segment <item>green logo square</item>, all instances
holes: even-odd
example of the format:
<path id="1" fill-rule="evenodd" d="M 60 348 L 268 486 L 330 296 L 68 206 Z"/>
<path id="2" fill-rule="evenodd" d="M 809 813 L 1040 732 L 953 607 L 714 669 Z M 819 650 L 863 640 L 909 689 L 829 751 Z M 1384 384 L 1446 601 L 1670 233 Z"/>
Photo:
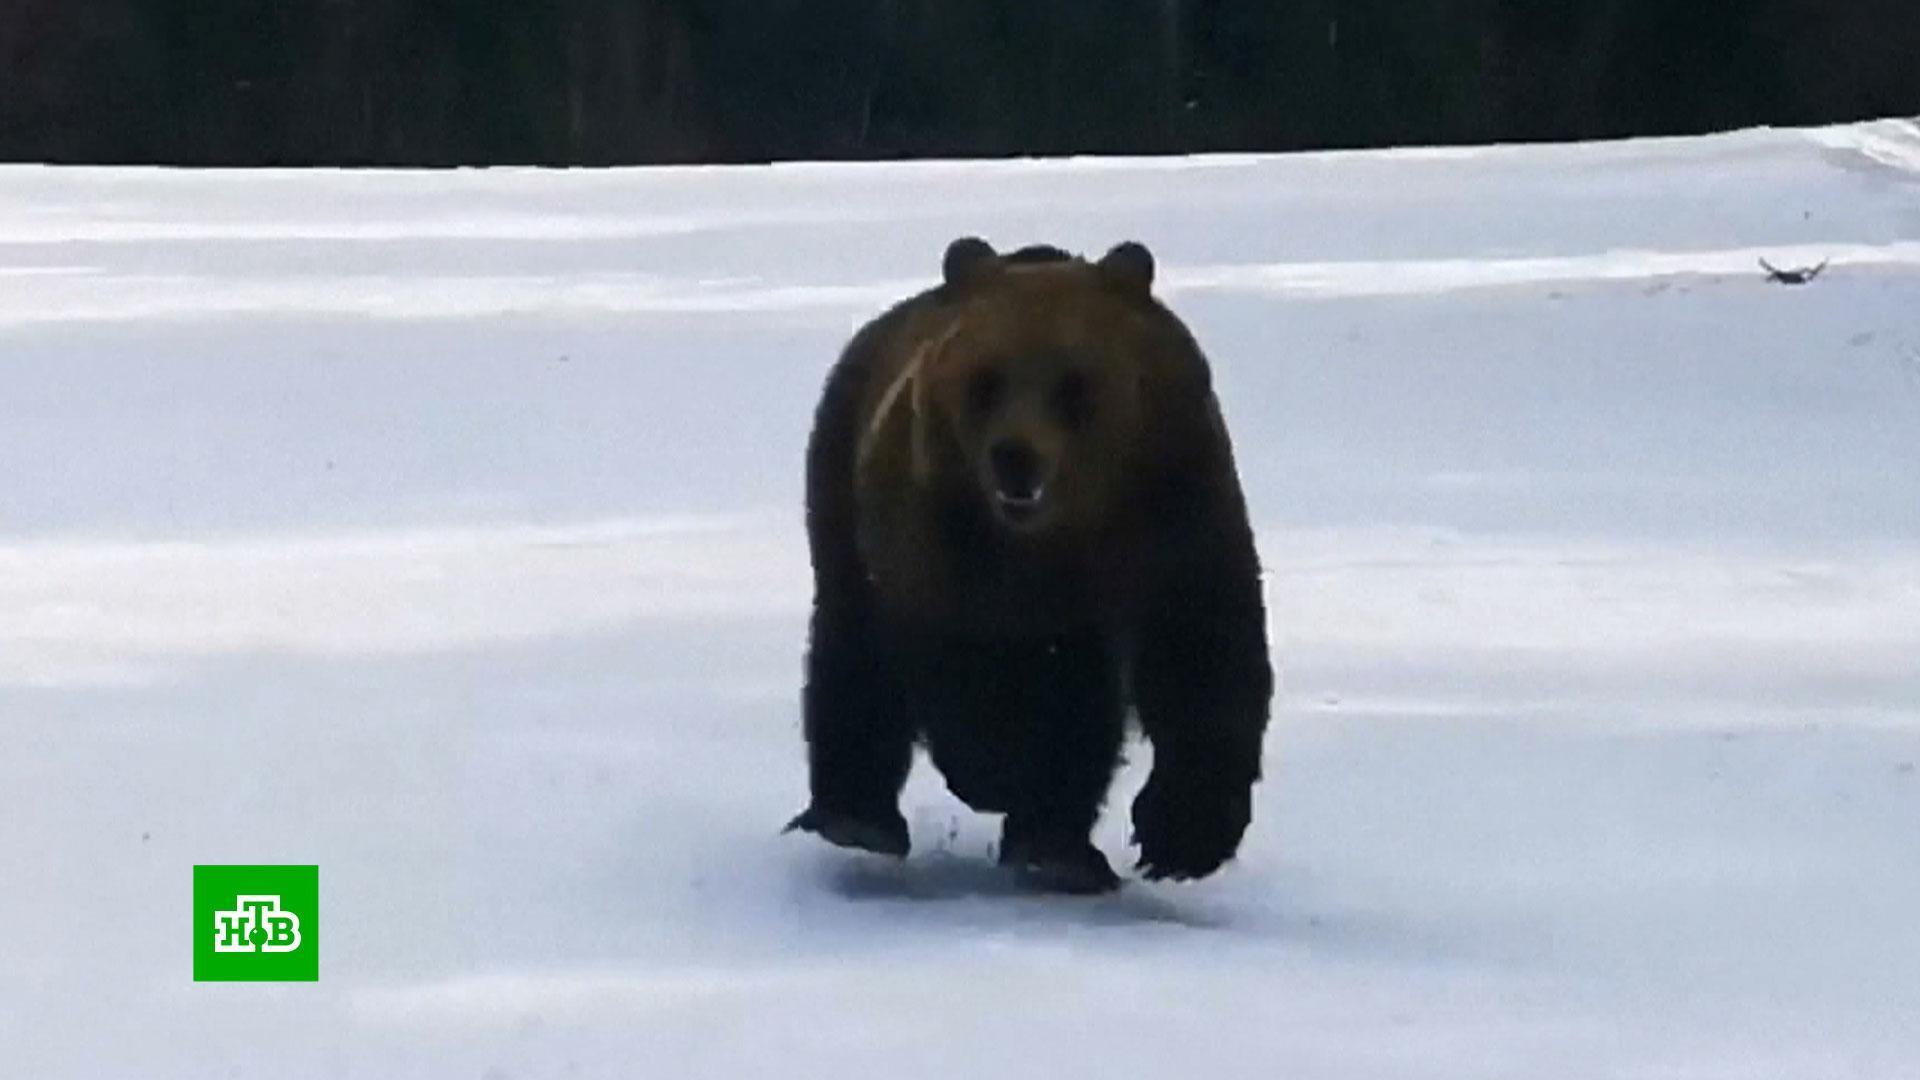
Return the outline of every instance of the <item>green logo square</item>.
<path id="1" fill-rule="evenodd" d="M 311 865 L 274 865 L 252 866 L 195 865 L 193 879 L 194 981 L 318 981 L 318 868 Z"/>

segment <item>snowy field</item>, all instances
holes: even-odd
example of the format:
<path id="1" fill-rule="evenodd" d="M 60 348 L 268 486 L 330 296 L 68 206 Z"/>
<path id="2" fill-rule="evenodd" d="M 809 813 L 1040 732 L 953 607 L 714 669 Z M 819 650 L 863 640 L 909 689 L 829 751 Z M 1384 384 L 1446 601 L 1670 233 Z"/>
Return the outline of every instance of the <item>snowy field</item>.
<path id="1" fill-rule="evenodd" d="M 1920 126 L 1883 124 L 1589 146 L 1193 159 L 432 174 L 0 169 L 0 1075 L 11 1077 L 1180 1077 L 1807 1080 L 1920 1075 Z M 808 576 L 799 507 L 801 452 L 820 379 L 850 330 L 889 300 L 934 280 L 943 244 L 964 233 L 1094 251 L 1137 237 L 1160 257 L 1162 290 L 1211 353 L 1264 551 L 1282 689 L 1249 844 L 1220 877 L 1081 900 L 1020 893 L 985 861 L 996 823 L 969 815 L 922 765 L 906 795 L 917 853 L 897 866 L 775 833 L 805 798 L 797 702 Z M 317 985 L 191 982 L 190 867 L 215 862 L 318 862 L 324 944 Z M 1764 282 L 1756 257 L 1833 264 L 1803 289 Z M 1096 839 L 1121 854 L 1118 819 Z"/>

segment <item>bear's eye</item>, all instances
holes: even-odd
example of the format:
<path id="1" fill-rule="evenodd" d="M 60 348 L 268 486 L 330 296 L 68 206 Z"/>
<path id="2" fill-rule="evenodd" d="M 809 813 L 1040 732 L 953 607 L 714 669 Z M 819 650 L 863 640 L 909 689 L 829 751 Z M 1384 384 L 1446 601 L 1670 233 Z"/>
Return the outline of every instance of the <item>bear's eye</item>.
<path id="1" fill-rule="evenodd" d="M 1079 428 L 1091 419 L 1094 403 L 1091 383 L 1083 372 L 1071 371 L 1062 376 L 1053 389 L 1051 403 L 1056 417 L 1068 428 Z"/>
<path id="2" fill-rule="evenodd" d="M 998 405 L 1004 391 L 1005 381 L 1000 372 L 991 368 L 974 372 L 967 385 L 967 406 L 970 413 L 977 417 L 986 415 Z"/>

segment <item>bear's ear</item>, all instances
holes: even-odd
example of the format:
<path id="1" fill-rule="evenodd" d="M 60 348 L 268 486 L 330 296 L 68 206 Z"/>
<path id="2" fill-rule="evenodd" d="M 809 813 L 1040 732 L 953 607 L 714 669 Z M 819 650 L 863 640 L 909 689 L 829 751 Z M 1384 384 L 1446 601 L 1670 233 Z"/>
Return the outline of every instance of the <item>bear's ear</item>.
<path id="1" fill-rule="evenodd" d="M 955 240 L 947 247 L 942 263 L 943 279 L 948 287 L 960 288 L 979 280 L 987 273 L 999 266 L 999 256 L 987 242 L 977 237 L 965 237 Z"/>
<path id="2" fill-rule="evenodd" d="M 1130 294 L 1142 297 L 1149 296 L 1155 269 L 1153 256 L 1145 246 L 1135 241 L 1126 241 L 1115 246 L 1096 264 L 1106 280 Z"/>

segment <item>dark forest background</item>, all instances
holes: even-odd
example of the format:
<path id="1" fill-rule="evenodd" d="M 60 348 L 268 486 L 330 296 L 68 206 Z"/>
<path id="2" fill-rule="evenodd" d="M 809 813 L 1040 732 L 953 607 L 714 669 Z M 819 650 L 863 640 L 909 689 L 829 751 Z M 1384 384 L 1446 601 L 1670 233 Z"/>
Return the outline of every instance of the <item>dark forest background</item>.
<path id="1" fill-rule="evenodd" d="M 1662 134 L 1920 113 L 1920 0 L 694 0 L 0 0 L 0 159 L 203 164 L 624 163 L 1309 148 Z"/>

